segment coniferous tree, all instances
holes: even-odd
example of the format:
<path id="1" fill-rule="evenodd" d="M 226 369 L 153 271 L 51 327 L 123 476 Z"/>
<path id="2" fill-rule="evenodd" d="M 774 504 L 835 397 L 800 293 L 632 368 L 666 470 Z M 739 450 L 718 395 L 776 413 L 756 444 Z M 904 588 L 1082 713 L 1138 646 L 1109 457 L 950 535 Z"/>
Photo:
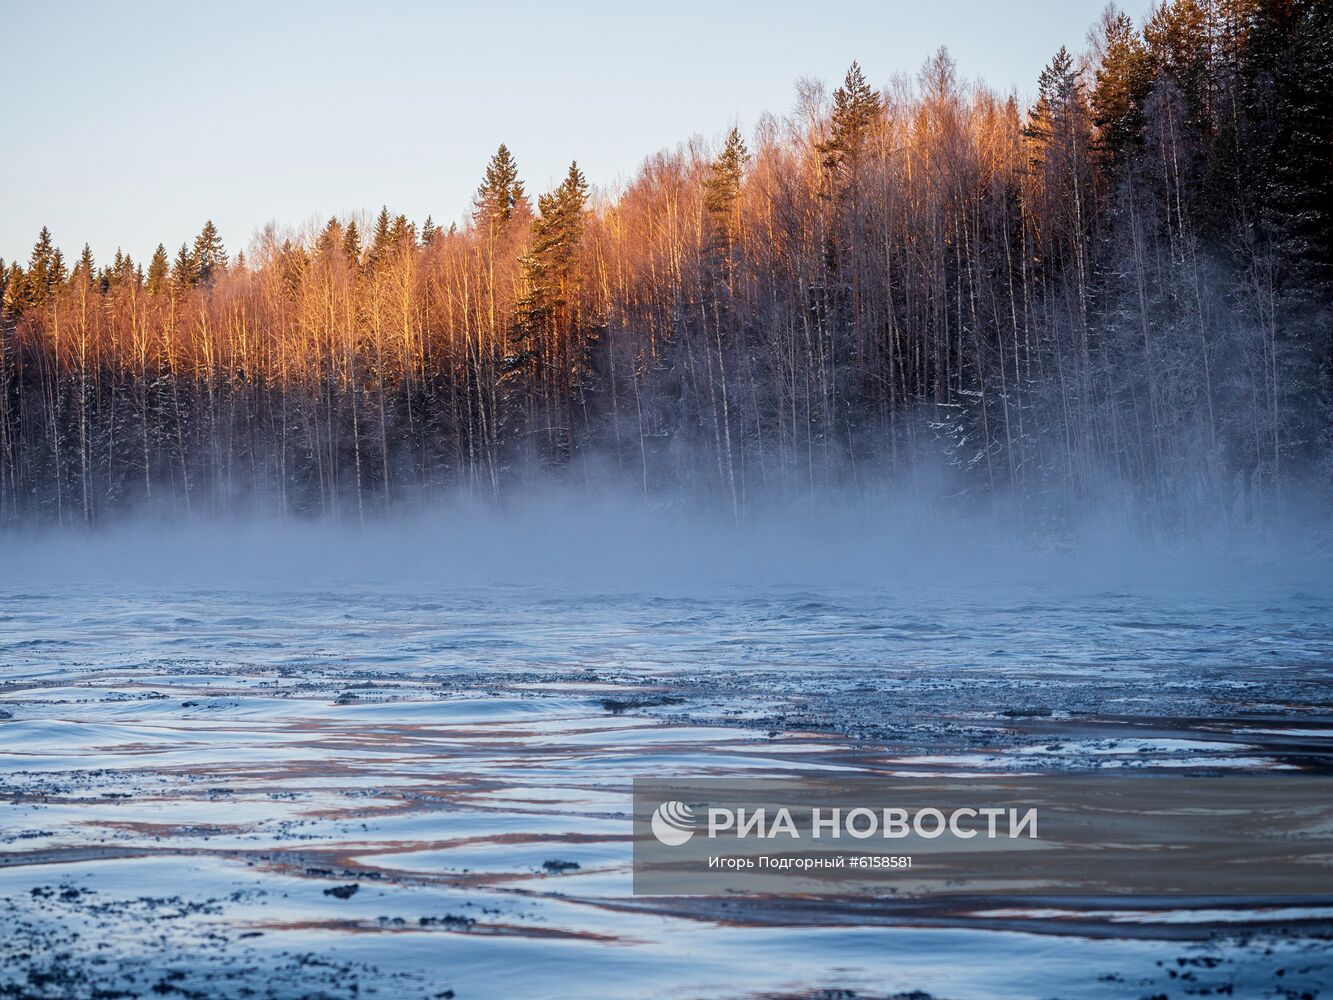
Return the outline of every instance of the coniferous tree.
<path id="1" fill-rule="evenodd" d="M 89 244 L 85 242 L 78 261 L 75 266 L 74 277 L 87 285 L 92 285 L 98 278 L 93 255 Z"/>
<path id="2" fill-rule="evenodd" d="M 548 457 L 566 459 L 573 446 L 573 396 L 583 388 L 587 377 L 590 345 L 579 323 L 575 299 L 576 270 L 585 221 L 585 208 L 589 189 L 586 179 L 574 161 L 558 188 L 538 198 L 539 217 L 533 222 L 530 249 L 521 261 L 525 294 L 518 304 L 517 347 L 509 366 L 508 376 L 525 375 L 528 424 L 538 419 L 536 411 L 540 406 Z"/>
<path id="3" fill-rule="evenodd" d="M 478 188 L 474 217 L 482 228 L 493 233 L 511 219 L 516 209 L 523 203 L 525 196 L 523 185 L 518 176 L 517 164 L 507 147 L 501 144 L 487 166 L 482 183 Z"/>
<path id="4" fill-rule="evenodd" d="M 1197 137 L 1207 131 L 1212 123 L 1211 88 L 1210 80 L 1214 43 L 1210 0 L 1174 0 L 1156 7 L 1144 27 L 1143 35 L 1147 50 L 1159 79 L 1169 82 L 1178 89 L 1185 106 L 1185 119 Z"/>
<path id="5" fill-rule="evenodd" d="M 2 304 L 4 309 L 8 311 L 11 317 L 17 315 L 23 309 L 26 281 L 26 276 L 22 267 L 16 261 L 11 263 L 4 283 Z"/>
<path id="6" fill-rule="evenodd" d="M 213 222 L 208 220 L 195 241 L 192 256 L 194 267 L 195 282 L 210 287 L 214 282 L 227 268 L 227 258 L 222 241 Z"/>
<path id="7" fill-rule="evenodd" d="M 19 309 L 31 305 L 39 305 L 45 302 L 54 288 L 62 279 L 63 266 L 57 267 L 59 250 L 54 247 L 49 229 L 43 226 L 31 253 L 27 270 L 25 274 L 24 289 Z"/>
<path id="8" fill-rule="evenodd" d="M 846 75 L 843 85 L 835 90 L 829 137 L 820 147 L 824 155 L 825 164 L 830 170 L 853 169 L 874 129 L 882 111 L 882 99 L 868 84 L 858 63 L 853 62 Z"/>
<path id="9" fill-rule="evenodd" d="M 360 234 L 356 223 L 353 219 L 348 224 L 343 233 L 342 250 L 349 264 L 355 267 L 359 265 L 362 251 Z"/>
<path id="10" fill-rule="evenodd" d="M 164 290 L 169 274 L 169 264 L 164 245 L 159 243 L 151 258 L 147 274 L 147 290 L 150 295 L 157 296 Z"/>
<path id="11" fill-rule="evenodd" d="M 728 136 L 722 151 L 709 167 L 709 175 L 705 182 L 704 205 L 709 217 L 711 250 L 726 262 L 725 266 L 729 273 L 731 251 L 739 230 L 739 203 L 743 173 L 749 158 L 748 151 L 738 129 L 733 127 Z"/>
<path id="12" fill-rule="evenodd" d="M 1090 95 L 1093 118 L 1099 133 L 1099 144 L 1105 154 L 1108 168 L 1114 173 L 1137 147 L 1141 140 L 1144 123 L 1144 107 L 1152 85 L 1152 68 L 1149 54 L 1131 20 L 1121 11 L 1105 20 L 1101 42 L 1102 56 L 1095 75 L 1095 84 Z"/>
<path id="13" fill-rule="evenodd" d="M 343 234 L 341 225 L 336 218 L 331 217 L 327 222 L 316 241 L 316 250 L 321 257 L 328 258 L 336 251 L 340 252 Z"/>
<path id="14" fill-rule="evenodd" d="M 393 228 L 394 222 L 385 205 L 377 217 L 375 226 L 370 245 L 367 251 L 367 263 L 372 270 L 388 255 L 394 243 Z"/>
<path id="15" fill-rule="evenodd" d="M 1246 42 L 1248 55 L 1242 71 L 1253 121 L 1254 159 L 1245 179 L 1258 188 L 1265 206 L 1264 224 L 1278 234 L 1285 257 L 1326 285 L 1333 284 L 1333 136 L 1333 9 L 1318 0 L 1297 0 L 1291 3 L 1265 3 L 1253 14 Z"/>
<path id="16" fill-rule="evenodd" d="M 135 281 L 136 266 L 131 256 L 123 252 L 118 246 L 112 264 L 106 271 L 103 286 L 104 292 L 115 286 L 125 286 Z"/>
<path id="17" fill-rule="evenodd" d="M 524 259 L 524 276 L 530 291 L 526 306 L 533 315 L 547 315 L 567 303 L 566 292 L 573 273 L 584 226 L 584 211 L 589 191 L 587 181 L 575 162 L 560 185 L 553 191 L 540 197 L 538 201 L 539 217 L 534 221 L 531 246 Z"/>
<path id="18" fill-rule="evenodd" d="M 195 286 L 198 282 L 196 262 L 188 246 L 183 243 L 179 249 L 172 267 L 172 279 L 177 288 L 186 288 Z"/>

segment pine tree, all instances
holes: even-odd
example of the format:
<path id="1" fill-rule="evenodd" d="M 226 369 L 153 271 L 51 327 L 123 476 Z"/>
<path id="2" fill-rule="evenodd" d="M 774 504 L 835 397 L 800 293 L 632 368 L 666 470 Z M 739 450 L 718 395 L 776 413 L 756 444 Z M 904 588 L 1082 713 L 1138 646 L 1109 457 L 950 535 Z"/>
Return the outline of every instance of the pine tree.
<path id="1" fill-rule="evenodd" d="M 428 214 L 421 231 L 421 246 L 430 246 L 438 235 L 438 231 L 433 222 L 432 217 Z"/>
<path id="2" fill-rule="evenodd" d="M 725 217 L 733 211 L 739 195 L 743 171 L 750 156 L 738 129 L 734 127 L 729 134 L 721 152 L 710 166 L 709 175 L 705 183 L 705 206 L 709 213 L 716 217 Z"/>
<path id="3" fill-rule="evenodd" d="M 739 203 L 743 174 L 749 155 L 738 128 L 732 128 L 720 154 L 710 165 L 704 192 L 704 206 L 709 219 L 707 250 L 709 255 L 722 261 L 726 278 L 730 276 L 731 254 L 739 229 Z"/>
<path id="4" fill-rule="evenodd" d="M 826 167 L 835 171 L 844 167 L 854 167 L 874 130 L 883 110 L 880 95 L 870 88 L 858 63 L 853 62 L 846 75 L 843 85 L 835 91 L 829 139 L 819 145 Z"/>
<path id="5" fill-rule="evenodd" d="M 165 287 L 169 271 L 168 257 L 163 244 L 159 243 L 151 258 L 147 275 L 147 290 L 150 295 L 155 296 L 161 293 Z"/>

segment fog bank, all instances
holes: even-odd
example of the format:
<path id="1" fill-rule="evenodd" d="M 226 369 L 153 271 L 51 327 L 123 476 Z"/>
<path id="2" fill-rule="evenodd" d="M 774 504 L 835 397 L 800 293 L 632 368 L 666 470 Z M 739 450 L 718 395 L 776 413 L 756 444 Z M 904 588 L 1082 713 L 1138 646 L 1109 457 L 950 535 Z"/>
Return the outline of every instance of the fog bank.
<path id="1" fill-rule="evenodd" d="M 1089 516 L 1077 529 L 1041 534 L 1017 531 L 1002 513 L 949 509 L 936 502 L 846 500 L 752 512 L 740 521 L 722 511 L 652 507 L 632 495 L 585 495 L 575 490 L 551 488 L 499 507 L 460 501 L 412 511 L 361 526 L 294 520 L 159 522 L 132 519 L 99 530 L 50 530 L 10 533 L 0 539 L 0 588 L 10 592 L 65 584 L 324 588 L 405 585 L 453 590 L 496 584 L 670 592 L 712 587 L 987 587 L 1048 584 L 1059 589 L 1172 587 L 1219 593 L 1333 589 L 1333 548 L 1327 528 L 1319 520 L 1293 517 L 1286 524 L 1244 528 L 1215 525 L 1165 539 L 1140 536 L 1114 519 Z"/>

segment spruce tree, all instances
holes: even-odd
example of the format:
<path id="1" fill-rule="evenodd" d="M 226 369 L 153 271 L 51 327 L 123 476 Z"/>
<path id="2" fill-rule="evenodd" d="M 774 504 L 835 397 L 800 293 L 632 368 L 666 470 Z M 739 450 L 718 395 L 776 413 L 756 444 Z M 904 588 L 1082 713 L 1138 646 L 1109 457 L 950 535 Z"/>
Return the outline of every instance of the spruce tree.
<path id="1" fill-rule="evenodd" d="M 487 166 L 482 183 L 478 188 L 474 218 L 479 228 L 491 233 L 495 232 L 511 219 L 516 209 L 523 201 L 525 197 L 523 185 L 519 179 L 516 161 L 505 145 L 501 144 Z"/>
<path id="2" fill-rule="evenodd" d="M 1333 145 L 1333 5 L 1317 0 L 1297 0 L 1291 3 L 1265 3 L 1257 13 L 1247 37 L 1247 63 L 1244 72 L 1250 110 L 1254 117 L 1246 142 L 1252 148 L 1253 166 L 1246 179 L 1263 206 L 1264 222 L 1278 238 L 1283 257 L 1326 286 L 1333 285 Z M 1333 352 L 1328 360 L 1330 389 L 1333 393 Z"/>
<path id="3" fill-rule="evenodd" d="M 163 244 L 159 243 L 151 258 L 147 275 L 147 290 L 149 294 L 155 296 L 161 293 L 165 287 L 169 272 L 168 258 Z"/>
<path id="4" fill-rule="evenodd" d="M 129 255 L 123 252 L 121 248 L 117 247 L 113 262 L 105 271 L 103 282 L 104 290 L 108 290 L 111 286 L 126 284 L 134 280 L 134 263 Z"/>
<path id="5" fill-rule="evenodd" d="M 1038 77 L 1038 98 L 1029 114 L 1023 135 L 1035 142 L 1034 163 L 1044 162 L 1048 157 L 1057 153 L 1067 158 L 1077 156 L 1082 144 L 1087 123 L 1085 99 L 1079 72 L 1072 56 L 1063 45 Z"/>
<path id="6" fill-rule="evenodd" d="M 360 234 L 356 223 L 353 219 L 348 224 L 343 233 L 342 250 L 349 264 L 354 267 L 359 265 L 362 251 Z"/>
<path id="7" fill-rule="evenodd" d="M 541 196 L 538 202 L 540 217 L 534 222 L 531 248 L 525 258 L 525 275 L 539 302 L 539 308 L 546 308 L 559 303 L 561 286 L 572 272 L 584 225 L 584 211 L 588 194 L 588 183 L 574 161 L 562 183 L 552 192 Z"/>
<path id="8" fill-rule="evenodd" d="M 1213 41 L 1209 12 L 1199 0 L 1173 0 L 1155 8 L 1144 27 L 1143 35 L 1155 72 L 1175 82 L 1184 100 L 1187 119 L 1197 134 L 1205 133 L 1210 127 L 1212 112 L 1210 105 L 1210 84 Z"/>
<path id="9" fill-rule="evenodd" d="M 543 422 L 551 456 L 566 456 L 572 447 L 573 419 L 571 392 L 581 391 L 588 372 L 591 338 L 584 334 L 574 310 L 577 301 L 576 272 L 589 188 L 586 179 L 574 161 L 562 183 L 555 190 L 538 198 L 539 216 L 533 223 L 530 250 L 520 261 L 526 292 L 518 304 L 513 353 L 506 364 L 505 378 L 518 383 L 518 394 L 527 397 L 526 410 L 530 421 L 536 404 L 545 408 Z"/>
<path id="10" fill-rule="evenodd" d="M 196 284 L 211 285 L 227 268 L 227 258 L 221 239 L 212 221 L 208 220 L 195 242 L 193 252 L 194 270 Z"/>
<path id="11" fill-rule="evenodd" d="M 335 217 L 331 217 L 326 224 L 316 241 L 316 248 L 320 256 L 326 258 L 332 255 L 334 251 L 341 251 L 342 232 L 340 224 Z"/>
<path id="12" fill-rule="evenodd" d="M 1102 43 L 1103 55 L 1095 74 L 1095 83 L 1089 96 L 1094 122 L 1098 129 L 1099 144 L 1109 168 L 1114 172 L 1140 143 L 1144 121 L 1144 105 L 1153 83 L 1151 59 L 1143 42 L 1128 16 L 1118 13 L 1106 21 Z"/>
<path id="13" fill-rule="evenodd" d="M 31 253 L 28 267 L 24 279 L 20 307 L 45 302 L 59 278 L 55 264 L 57 251 L 54 247 L 49 229 L 43 226 Z"/>
<path id="14" fill-rule="evenodd" d="M 74 269 L 74 275 L 83 282 L 89 285 L 93 284 L 96 274 L 95 261 L 89 244 L 85 242 L 79 260 Z"/>
<path id="15" fill-rule="evenodd" d="M 386 204 L 382 209 L 377 218 L 370 246 L 367 251 L 367 263 L 372 269 L 382 261 L 387 255 L 394 242 L 393 233 L 393 220 L 388 212 Z"/>
<path id="16" fill-rule="evenodd" d="M 179 250 L 172 268 L 172 279 L 175 285 L 180 288 L 193 287 L 197 282 L 197 274 L 195 260 L 187 245 L 183 243 Z"/>
<path id="17" fill-rule="evenodd" d="M 26 274 L 20 264 L 16 261 L 10 264 L 8 274 L 4 277 L 3 286 L 0 290 L 1 296 L 0 303 L 10 315 L 16 315 L 22 311 L 25 303 Z"/>
<path id="18" fill-rule="evenodd" d="M 409 223 L 405 215 L 399 214 L 394 220 L 389 233 L 389 241 L 391 246 L 395 248 L 402 248 L 407 242 L 415 243 L 415 235 L 414 226 Z"/>

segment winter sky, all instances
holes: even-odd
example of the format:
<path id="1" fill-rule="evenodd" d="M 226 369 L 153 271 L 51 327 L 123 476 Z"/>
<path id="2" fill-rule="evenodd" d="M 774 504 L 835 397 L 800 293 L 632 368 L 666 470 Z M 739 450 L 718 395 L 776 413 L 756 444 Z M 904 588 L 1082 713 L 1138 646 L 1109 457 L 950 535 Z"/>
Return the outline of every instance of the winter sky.
<path id="1" fill-rule="evenodd" d="M 797 77 L 816 77 L 833 86 L 856 58 L 874 86 L 917 69 L 940 44 L 949 47 L 963 75 L 1030 97 L 1039 70 L 1061 43 L 1080 49 L 1105 0 L 858 0 L 735 2 L 720 0 L 435 3 L 235 2 L 224 5 L 177 3 L 28 3 L 0 0 L 0 84 L 5 153 L 0 158 L 0 257 L 25 259 L 43 223 L 70 256 L 87 240 L 102 263 L 120 246 L 144 261 L 160 240 L 173 249 L 214 218 L 231 253 L 243 248 L 267 221 L 291 226 L 387 204 L 393 211 L 446 223 L 463 218 L 487 159 L 501 141 L 509 144 L 532 193 L 556 183 L 575 157 L 595 185 L 627 179 L 645 155 L 698 134 L 715 139 L 737 122 L 747 134 L 762 113 L 789 111 Z"/>

